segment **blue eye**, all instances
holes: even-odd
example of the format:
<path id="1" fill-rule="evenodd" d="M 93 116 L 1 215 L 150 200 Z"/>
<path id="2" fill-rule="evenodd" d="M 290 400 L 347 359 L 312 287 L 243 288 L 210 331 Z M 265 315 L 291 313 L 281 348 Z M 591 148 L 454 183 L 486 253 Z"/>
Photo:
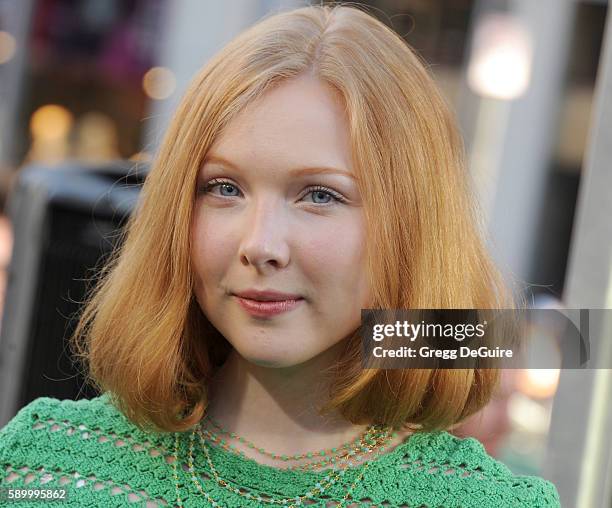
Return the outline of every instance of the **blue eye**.
<path id="1" fill-rule="evenodd" d="M 323 186 L 316 186 L 308 188 L 308 192 L 304 196 L 312 195 L 314 200 L 310 201 L 315 204 L 326 205 L 337 203 L 344 203 L 348 201 L 340 194 L 333 190 Z M 219 186 L 221 190 L 220 194 L 216 194 L 217 196 L 224 197 L 236 197 L 240 196 L 240 192 L 237 186 L 226 180 L 213 179 L 200 187 L 198 190 L 198 194 L 212 193 L 211 191 Z M 317 201 L 317 199 L 323 199 L 323 201 Z M 224 191 L 228 191 L 230 193 L 225 193 Z M 236 194 L 232 192 L 236 190 Z"/>
<path id="2" fill-rule="evenodd" d="M 207 183 L 200 188 L 199 193 L 209 193 L 213 189 L 218 187 L 222 190 L 233 189 L 239 192 L 237 187 L 231 183 L 223 180 L 218 180 L 214 179 Z M 231 197 L 235 197 L 240 194 L 225 194 L 221 192 L 220 196 Z"/>
<path id="3" fill-rule="evenodd" d="M 324 198 L 329 197 L 330 199 L 323 202 L 313 200 L 314 203 L 319 204 L 330 204 L 332 201 L 337 202 L 346 202 L 346 200 L 343 196 L 336 192 L 328 188 L 321 186 L 317 186 L 310 189 L 306 195 L 312 195 L 313 197 L 317 196 L 320 198 Z"/>

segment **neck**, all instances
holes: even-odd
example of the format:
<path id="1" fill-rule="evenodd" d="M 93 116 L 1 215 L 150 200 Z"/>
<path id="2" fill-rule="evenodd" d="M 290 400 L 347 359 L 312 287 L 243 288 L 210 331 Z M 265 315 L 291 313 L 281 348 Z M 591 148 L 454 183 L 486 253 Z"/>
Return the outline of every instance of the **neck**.
<path id="1" fill-rule="evenodd" d="M 366 429 L 368 425 L 355 425 L 345 420 L 337 413 L 320 415 L 317 409 L 327 401 L 330 380 L 324 373 L 336 360 L 341 343 L 309 361 L 299 365 L 286 368 L 271 368 L 250 363 L 233 350 L 226 361 L 216 374 L 209 387 L 210 403 L 207 409 L 207 414 L 229 431 L 254 442 L 257 446 L 279 454 L 293 454 L 335 447 L 342 443 L 352 440 Z"/>

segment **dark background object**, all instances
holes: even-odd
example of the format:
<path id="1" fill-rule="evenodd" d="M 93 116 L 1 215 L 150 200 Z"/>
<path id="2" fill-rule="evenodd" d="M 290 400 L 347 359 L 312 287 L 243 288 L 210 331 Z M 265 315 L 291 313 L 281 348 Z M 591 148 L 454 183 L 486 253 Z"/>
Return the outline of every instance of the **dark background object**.
<path id="1" fill-rule="evenodd" d="M 85 167 L 72 162 L 53 168 L 34 166 L 23 169 L 7 202 L 7 211 L 14 230 L 14 246 L 9 270 L 0 337 L 0 427 L 7 423 L 21 407 L 38 397 L 45 396 L 67 399 L 90 398 L 96 394 L 79 373 L 81 367 L 72 361 L 67 339 L 73 331 L 88 287 L 87 281 L 93 279 L 101 265 L 121 239 L 120 232 L 136 206 L 146 169 L 127 162 L 119 162 L 111 164 Z"/>

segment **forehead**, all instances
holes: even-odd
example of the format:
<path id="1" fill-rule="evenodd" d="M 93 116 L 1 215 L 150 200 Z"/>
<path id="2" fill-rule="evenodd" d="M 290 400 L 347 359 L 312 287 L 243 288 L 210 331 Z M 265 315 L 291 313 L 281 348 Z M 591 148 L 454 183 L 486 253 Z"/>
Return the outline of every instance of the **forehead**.
<path id="1" fill-rule="evenodd" d="M 284 81 L 276 85 L 250 104 L 230 121 L 210 149 L 210 153 L 226 158 L 241 164 L 278 164 L 294 166 L 301 165 L 336 165 L 351 170 L 351 158 L 348 120 L 341 101 L 333 90 L 315 77 L 307 76 Z"/>

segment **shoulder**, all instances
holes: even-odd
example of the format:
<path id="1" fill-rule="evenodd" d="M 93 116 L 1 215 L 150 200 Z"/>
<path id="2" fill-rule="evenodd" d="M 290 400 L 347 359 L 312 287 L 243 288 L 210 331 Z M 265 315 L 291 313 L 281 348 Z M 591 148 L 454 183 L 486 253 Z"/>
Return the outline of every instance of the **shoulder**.
<path id="1" fill-rule="evenodd" d="M 78 430 L 82 430 L 87 427 L 94 427 L 103 431 L 112 430 L 133 430 L 134 426 L 112 403 L 108 393 L 89 400 L 85 399 L 76 401 L 42 397 L 36 399 L 25 406 L 0 430 L 0 449 L 5 449 L 11 444 L 19 443 L 24 445 L 38 440 L 43 429 L 52 433 L 60 431 L 59 436 L 65 433 L 69 435 Z"/>
<path id="2" fill-rule="evenodd" d="M 20 409 L 16 415 L 0 430 L 0 458 L 4 464 L 8 461 L 22 460 L 34 450 L 38 450 L 44 446 L 51 447 L 57 452 L 64 446 L 68 447 L 71 437 L 77 433 L 84 433 L 88 429 L 99 429 L 103 431 L 127 429 L 130 425 L 129 421 L 112 405 L 108 393 L 90 400 L 63 400 L 47 397 L 41 397 L 36 399 Z"/>
<path id="3" fill-rule="evenodd" d="M 56 442 L 64 440 L 76 433 L 83 439 L 90 437 L 88 430 L 92 434 L 108 436 L 128 435 L 150 441 L 163 441 L 164 434 L 158 434 L 144 431 L 131 422 L 115 405 L 109 392 L 92 399 L 70 400 L 60 400 L 55 398 L 43 397 L 38 398 L 23 407 L 0 431 L 0 457 L 9 449 L 14 449 L 15 445 L 26 446 L 39 442 L 43 434 L 51 437 Z"/>
<path id="4" fill-rule="evenodd" d="M 145 432 L 130 421 L 114 404 L 107 393 L 93 399 L 76 401 L 42 397 L 31 402 L 21 409 L 0 431 L 0 484 L 10 483 L 17 488 L 38 488 L 42 485 L 51 488 L 66 488 L 76 507 L 88 500 L 92 506 L 122 506 L 127 497 L 116 495 L 120 493 L 141 499 L 144 491 L 153 498 L 166 499 L 168 495 L 162 482 L 151 483 L 142 472 L 153 472 L 156 478 L 165 477 L 167 466 L 165 459 L 169 434 Z M 85 489 L 80 487 L 94 483 L 97 488 Z"/>
<path id="5" fill-rule="evenodd" d="M 396 470 L 395 482 L 400 482 L 411 495 L 410 501 L 418 506 L 422 503 L 426 506 L 433 502 L 445 507 L 463 506 L 496 507 L 511 506 L 517 508 L 526 507 L 559 508 L 560 504 L 558 493 L 554 484 L 539 477 L 515 475 L 506 465 L 487 454 L 483 445 L 475 438 L 459 438 L 445 431 L 426 433 L 416 433 L 410 436 L 393 453 Z"/>

